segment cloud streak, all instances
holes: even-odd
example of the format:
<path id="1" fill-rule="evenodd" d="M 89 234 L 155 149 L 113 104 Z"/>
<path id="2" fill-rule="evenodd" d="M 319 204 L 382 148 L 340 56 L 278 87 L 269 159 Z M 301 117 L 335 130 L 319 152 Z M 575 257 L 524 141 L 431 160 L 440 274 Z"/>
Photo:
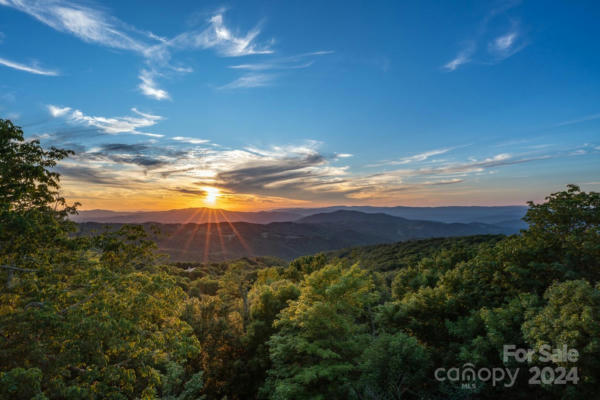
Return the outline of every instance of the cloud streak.
<path id="1" fill-rule="evenodd" d="M 138 129 L 154 126 L 158 122 L 163 119 L 161 116 L 145 113 L 133 108 L 130 110 L 136 115 L 117 117 L 107 117 L 86 115 L 82 111 L 68 107 L 60 107 L 53 105 L 48 105 L 47 107 L 52 117 L 59 118 L 65 117 L 68 122 L 93 127 L 107 134 L 113 135 L 121 133 L 127 133 L 137 135 L 143 135 L 153 137 L 161 137 L 164 135 L 139 131 Z"/>
<path id="2" fill-rule="evenodd" d="M 600 119 L 600 113 L 589 115 L 579 118 L 562 122 L 555 125 L 556 127 L 565 126 L 576 124 L 589 121 Z"/>
<path id="3" fill-rule="evenodd" d="M 219 89 L 233 89 L 250 88 L 254 88 L 268 86 L 274 81 L 274 76 L 270 74 L 263 74 L 253 73 L 244 75 L 233 81 L 225 85 L 219 87 Z"/>
<path id="4" fill-rule="evenodd" d="M 434 156 L 444 154 L 454 149 L 454 147 L 450 148 L 438 149 L 428 151 L 399 159 L 400 160 L 395 160 L 369 165 L 371 166 L 394 165 L 401 165 L 408 164 L 425 161 Z"/>
<path id="5" fill-rule="evenodd" d="M 306 68 L 314 64 L 314 59 L 319 56 L 329 55 L 335 52 L 328 50 L 326 51 L 319 51 L 304 53 L 296 55 L 274 59 L 268 62 L 243 64 L 232 65 L 228 68 L 235 69 L 253 71 L 278 70 L 293 69 L 301 69 Z"/>
<path id="6" fill-rule="evenodd" d="M 414 175 L 431 175 L 450 174 L 463 173 L 480 172 L 486 169 L 498 167 L 531 162 L 550 158 L 550 155 L 544 155 L 532 157 L 516 157 L 506 153 L 502 153 L 491 157 L 486 158 L 482 160 L 475 160 L 464 163 L 452 163 L 439 167 L 418 169 L 414 171 Z"/>
<path id="7" fill-rule="evenodd" d="M 11 0 L 1 0 L 0 4 L 13 8 L 28 14 L 43 23 L 58 31 L 73 35 L 88 43 L 94 43 L 113 48 L 143 53 L 149 47 L 144 42 L 123 31 L 128 27 L 120 21 L 107 15 L 103 12 L 92 8 L 64 1 L 33 0 L 29 1 Z"/>
<path id="8" fill-rule="evenodd" d="M 54 70 L 50 70 L 41 68 L 36 65 L 28 65 L 9 60 L 4 58 L 0 58 L 0 65 L 14 69 L 38 75 L 51 76 L 57 76 L 60 74 Z"/>
<path id="9" fill-rule="evenodd" d="M 273 59 L 267 62 L 229 65 L 229 69 L 246 71 L 246 74 L 231 82 L 220 87 L 220 89 L 233 89 L 269 86 L 276 80 L 277 75 L 271 71 L 287 71 L 304 69 L 314 65 L 316 57 L 332 54 L 334 51 L 317 51 Z"/>
<path id="10" fill-rule="evenodd" d="M 201 139 L 188 137 L 177 136 L 172 138 L 172 139 L 176 141 L 188 143 L 193 144 L 204 144 L 209 142 L 209 141 L 205 139 Z"/>

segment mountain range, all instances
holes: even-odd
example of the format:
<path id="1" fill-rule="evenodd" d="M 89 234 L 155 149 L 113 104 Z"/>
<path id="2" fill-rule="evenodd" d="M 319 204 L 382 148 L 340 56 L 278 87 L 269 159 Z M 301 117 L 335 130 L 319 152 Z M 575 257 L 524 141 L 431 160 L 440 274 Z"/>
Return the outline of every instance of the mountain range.
<path id="1" fill-rule="evenodd" d="M 526 228 L 526 224 L 521 219 L 527 210 L 527 206 L 492 206 L 488 207 L 474 206 L 428 207 L 407 207 L 403 206 L 389 207 L 355 206 L 334 206 L 317 208 L 290 208 L 253 212 L 244 212 L 205 208 L 192 208 L 156 211 L 120 212 L 116 211 L 100 210 L 82 211 L 72 219 L 77 222 L 142 223 L 151 222 L 168 224 L 172 223 L 197 223 L 242 222 L 265 224 L 276 222 L 294 222 L 311 215 L 344 211 L 352 211 L 370 214 L 382 214 L 414 220 L 422 220 L 452 223 L 482 223 L 498 225 L 518 230 Z"/>
<path id="2" fill-rule="evenodd" d="M 456 222 L 450 223 L 434 221 L 408 219 L 383 213 L 370 213 L 353 210 L 339 209 L 335 211 L 302 216 L 292 221 L 262 223 L 234 222 L 233 218 L 251 218 L 263 221 L 275 218 L 283 218 L 292 214 L 301 216 L 301 212 L 278 211 L 255 213 L 237 213 L 204 209 L 178 210 L 180 212 L 129 213 L 124 216 L 98 211 L 81 213 L 79 218 L 88 216 L 104 220 L 97 222 L 79 222 L 80 235 L 107 229 L 116 229 L 124 223 L 143 223 L 147 227 L 157 223 L 162 233 L 154 236 L 160 250 L 169 255 L 172 261 L 203 262 L 221 261 L 249 256 L 273 256 L 288 260 L 304 255 L 362 245 L 390 243 L 415 239 L 462 236 L 484 234 L 510 234 L 519 231 L 515 227 L 477 222 L 462 223 Z M 212 223 L 161 223 L 168 215 L 195 221 L 204 221 L 210 213 L 216 216 Z M 487 213 L 490 218 L 494 213 Z"/>

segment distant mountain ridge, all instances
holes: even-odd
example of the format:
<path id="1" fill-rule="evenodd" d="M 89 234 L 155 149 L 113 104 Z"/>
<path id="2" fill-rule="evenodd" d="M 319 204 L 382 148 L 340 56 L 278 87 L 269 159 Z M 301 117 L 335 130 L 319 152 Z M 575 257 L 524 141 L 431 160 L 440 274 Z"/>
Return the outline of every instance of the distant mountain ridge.
<path id="1" fill-rule="evenodd" d="M 409 219 L 437 221 L 450 223 L 457 222 L 467 223 L 472 222 L 478 222 L 496 224 L 509 221 L 520 220 L 525 214 L 528 208 L 527 206 L 512 205 L 510 206 L 456 206 L 422 207 L 394 206 L 388 207 L 360 206 L 336 206 L 316 208 L 285 208 L 277 209 L 278 212 L 287 212 L 307 216 L 322 213 L 329 213 L 342 210 L 353 211 L 357 211 L 365 213 L 381 213 Z"/>
<path id="2" fill-rule="evenodd" d="M 302 218 L 296 222 L 302 224 L 316 224 L 336 227 L 338 229 L 347 229 L 382 238 L 381 242 L 398 241 L 435 237 L 442 237 L 461 236 L 477 234 L 483 234 L 514 233 L 511 229 L 490 224 L 478 223 L 448 223 L 433 221 L 413 220 L 381 213 L 366 213 L 357 211 L 340 210 L 329 213 L 321 213 Z"/>
<path id="3" fill-rule="evenodd" d="M 342 211 L 352 211 L 370 214 L 382 214 L 414 220 L 435 221 L 449 223 L 482 223 L 502 226 L 512 229 L 524 229 L 527 225 L 520 219 L 526 214 L 527 206 L 491 206 L 487 207 L 477 206 L 419 207 L 396 206 L 391 207 L 353 206 L 333 206 L 316 208 L 286 208 L 255 212 L 244 212 L 205 208 L 193 208 L 155 211 L 122 212 L 103 210 L 80 211 L 79 215 L 73 217 L 73 221 L 80 222 L 139 223 L 153 222 L 160 223 L 196 223 L 245 222 L 263 224 L 275 222 L 293 222 L 312 215 Z"/>
<path id="4" fill-rule="evenodd" d="M 294 222 L 274 222 L 263 224 L 240 222 L 169 224 L 160 224 L 161 235 L 155 236 L 159 249 L 170 256 L 171 260 L 197 262 L 221 261 L 250 256 L 273 256 L 288 260 L 304 255 L 362 245 L 399 242 L 414 239 L 490 234 L 504 234 L 515 233 L 514 229 L 483 223 L 447 223 L 431 221 L 411 220 L 380 213 L 367 213 L 356 211 L 339 210 L 331 213 L 322 213 L 301 218 Z M 87 234 L 93 231 L 103 231 L 107 222 L 87 222 L 79 224 L 80 234 Z M 111 223 L 108 228 L 117 229 L 123 223 Z M 153 223 L 145 223 L 148 228 Z"/>

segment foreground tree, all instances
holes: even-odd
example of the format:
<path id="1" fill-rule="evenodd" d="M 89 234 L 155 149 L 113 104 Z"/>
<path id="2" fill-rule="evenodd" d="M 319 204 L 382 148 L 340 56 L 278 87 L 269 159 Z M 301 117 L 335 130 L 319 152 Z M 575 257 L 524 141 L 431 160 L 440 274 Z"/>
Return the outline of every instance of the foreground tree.
<path id="1" fill-rule="evenodd" d="M 68 215 L 75 213 L 76 204 L 68 206 L 65 200 L 59 193 L 59 175 L 51 170 L 57 162 L 73 152 L 53 148 L 46 150 L 42 148 L 38 140 L 26 141 L 20 128 L 13 125 L 10 121 L 0 119 L 0 260 L 1 264 L 24 263 L 33 256 L 43 256 L 44 252 L 38 250 L 48 248 L 51 243 L 55 247 L 69 243 L 67 234 L 75 228 L 67 219 Z"/>
<path id="2" fill-rule="evenodd" d="M 431 370 L 430 356 L 426 348 L 414 338 L 400 332 L 393 335 L 384 333 L 373 339 L 361 356 L 361 376 L 359 382 L 359 391 L 364 399 L 413 399 L 425 396 L 430 385 L 431 378 L 429 374 Z"/>
<path id="3" fill-rule="evenodd" d="M 50 169 L 71 152 L 56 149 L 44 150 L 37 141 L 25 141 L 22 130 L 8 121 L 0 120 L 0 261 L 5 289 L 0 292 L 0 398 L 12 399 L 47 398 L 152 398 L 156 397 L 188 399 L 197 398 L 202 387 L 202 374 L 190 368 L 188 363 L 198 355 L 199 344 L 190 327 L 179 318 L 186 296 L 171 277 L 161 270 L 152 256 L 152 245 L 139 228 L 127 228 L 89 240 L 70 236 L 75 226 L 66 218 L 75 211 L 75 206 L 68 206 L 59 193 L 59 175 Z"/>
<path id="4" fill-rule="evenodd" d="M 553 284 L 546 292 L 544 297 L 547 302 L 544 306 L 529 315 L 523 326 L 523 331 L 527 341 L 537 348 L 543 345 L 548 345 L 553 349 L 561 349 L 565 345 L 577 351 L 579 355 L 576 362 L 557 361 L 550 365 L 554 367 L 577 368 L 579 380 L 576 387 L 546 387 L 551 391 L 563 392 L 565 398 L 577 398 L 585 395 L 591 399 L 596 394 L 600 377 L 600 287 L 594 287 L 584 280 L 574 280 Z"/>
<path id="5" fill-rule="evenodd" d="M 298 300 L 291 302 L 289 307 L 283 310 L 275 325 L 279 330 L 269 341 L 271 361 L 273 365 L 262 393 L 273 399 L 348 399 L 357 398 L 359 389 L 357 385 L 360 374 L 359 358 L 370 339 L 368 308 L 376 301 L 378 296 L 368 272 L 356 267 L 345 269 L 338 265 L 330 265 L 314 272 L 305 278 Z"/>

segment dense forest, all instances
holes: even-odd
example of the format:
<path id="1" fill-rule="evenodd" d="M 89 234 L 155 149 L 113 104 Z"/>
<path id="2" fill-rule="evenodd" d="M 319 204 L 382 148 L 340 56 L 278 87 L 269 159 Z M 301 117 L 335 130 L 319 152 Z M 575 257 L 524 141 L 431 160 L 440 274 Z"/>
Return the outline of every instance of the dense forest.
<path id="1" fill-rule="evenodd" d="M 142 227 L 133 225 L 91 236 L 74 235 L 76 225 L 68 219 L 78 207 L 60 196 L 59 176 L 52 168 L 70 152 L 58 149 L 43 149 L 36 140 L 25 140 L 21 129 L 4 119 L 0 121 L 0 399 L 424 399 L 568 399 L 597 398 L 600 375 L 600 195 L 571 185 L 563 192 L 551 194 L 543 204 L 530 203 L 525 219 L 530 228 L 512 236 L 487 235 L 414 241 L 364 247 L 302 257 L 289 263 L 266 257 L 211 264 L 173 264 L 156 252 L 156 246 Z M 438 374 L 468 364 L 476 368 L 520 369 L 512 386 L 476 376 L 467 383 Z M 577 361 L 556 358 L 546 363 L 537 354 L 524 362 L 502 356 L 507 343 L 519 349 L 561 348 L 565 345 L 578 351 Z M 555 384 L 544 374 L 539 384 L 530 384 L 530 367 L 569 370 L 568 384 Z"/>

